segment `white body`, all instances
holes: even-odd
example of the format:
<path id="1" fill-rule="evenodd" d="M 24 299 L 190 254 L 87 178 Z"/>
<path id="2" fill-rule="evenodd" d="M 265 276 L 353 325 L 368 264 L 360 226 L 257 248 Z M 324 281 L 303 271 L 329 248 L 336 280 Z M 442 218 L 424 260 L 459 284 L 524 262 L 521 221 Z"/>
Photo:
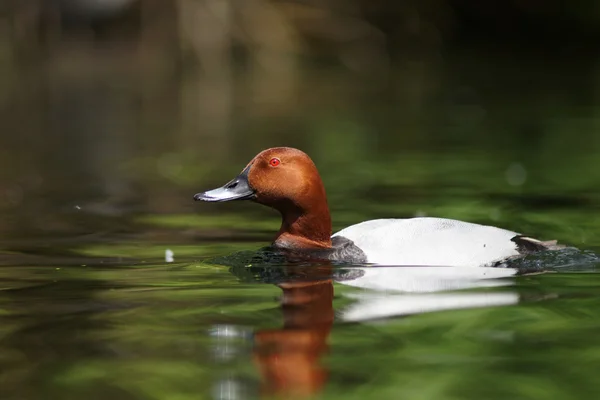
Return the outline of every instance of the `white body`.
<path id="1" fill-rule="evenodd" d="M 368 263 L 384 265 L 441 266 L 468 267 L 486 266 L 507 258 L 519 254 L 516 244 L 510 240 L 519 234 L 518 233 L 494 227 L 448 219 L 428 218 L 396 219 L 380 219 L 367 221 L 347 227 L 332 236 L 342 236 L 353 241 L 366 255 Z"/>

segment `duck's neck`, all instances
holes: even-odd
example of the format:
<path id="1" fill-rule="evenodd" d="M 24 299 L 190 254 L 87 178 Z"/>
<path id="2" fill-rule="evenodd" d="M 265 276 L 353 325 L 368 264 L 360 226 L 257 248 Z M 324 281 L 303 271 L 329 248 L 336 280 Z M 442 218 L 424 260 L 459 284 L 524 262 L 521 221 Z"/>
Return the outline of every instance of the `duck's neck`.
<path id="1" fill-rule="evenodd" d="M 274 242 L 274 246 L 291 249 L 316 249 L 331 248 L 331 219 L 326 199 L 321 202 L 314 203 L 309 207 L 303 207 L 295 205 L 279 209 L 282 215 L 282 224 Z"/>

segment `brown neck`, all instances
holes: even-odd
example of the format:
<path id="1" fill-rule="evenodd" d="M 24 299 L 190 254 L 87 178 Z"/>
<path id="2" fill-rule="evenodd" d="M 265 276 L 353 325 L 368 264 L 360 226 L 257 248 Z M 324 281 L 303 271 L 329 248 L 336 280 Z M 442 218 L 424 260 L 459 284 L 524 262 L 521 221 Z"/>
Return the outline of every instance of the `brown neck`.
<path id="1" fill-rule="evenodd" d="M 313 203 L 308 207 L 304 207 L 294 204 L 276 208 L 282 213 L 282 224 L 273 244 L 280 247 L 294 249 L 327 248 L 331 248 L 331 219 L 328 206 L 325 199 L 318 203 Z"/>

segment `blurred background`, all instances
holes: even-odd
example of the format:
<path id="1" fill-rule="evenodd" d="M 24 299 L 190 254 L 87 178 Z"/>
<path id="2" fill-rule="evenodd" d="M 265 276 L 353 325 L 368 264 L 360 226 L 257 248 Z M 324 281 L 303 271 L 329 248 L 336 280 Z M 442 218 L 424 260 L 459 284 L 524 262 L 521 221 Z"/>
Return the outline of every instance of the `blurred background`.
<path id="1" fill-rule="evenodd" d="M 315 393 L 323 389 L 323 398 L 552 399 L 598 398 L 600 296 L 597 276 L 600 241 L 600 1 L 587 0 L 1 0 L 0 5 L 0 392 L 2 399 L 254 399 L 261 393 Z M 556 260 L 535 259 L 531 262 L 559 273 L 524 277 L 471 294 L 490 299 L 508 296 L 510 306 L 440 312 L 403 317 L 407 314 L 431 311 L 423 297 L 382 298 L 351 323 L 343 322 L 345 307 L 360 305 L 363 293 L 326 281 L 321 293 L 284 286 L 282 306 L 274 299 L 283 293 L 272 284 L 294 274 L 265 267 L 262 276 L 231 254 L 242 249 L 252 262 L 255 250 L 270 242 L 280 223 L 274 211 L 248 202 L 218 204 L 194 203 L 193 194 L 227 183 L 262 149 L 275 146 L 297 146 L 313 158 L 326 185 L 335 230 L 367 219 L 385 217 L 440 216 L 499 226 L 547 240 L 555 239 L 583 250 L 557 254 Z M 424 298 L 444 308 L 457 307 L 452 294 Z M 384 320 L 375 320 L 391 303 L 402 311 Z M 167 250 L 174 252 L 175 263 L 164 263 Z M 243 265 L 230 271 L 223 260 Z M 298 272 L 306 278 L 319 269 Z"/>
<path id="2" fill-rule="evenodd" d="M 326 184 L 336 228 L 377 216 L 437 215 L 495 224 L 545 237 L 554 236 L 580 244 L 595 237 L 586 226 L 597 223 L 600 146 L 598 119 L 600 5 L 595 1 L 358 0 L 4 0 L 0 6 L 0 237 L 14 249 L 17 243 L 54 240 L 111 240 L 118 234 L 191 244 L 201 239 L 248 237 L 267 242 L 279 219 L 269 211 L 251 204 L 194 205 L 192 194 L 227 182 L 261 149 L 282 145 L 300 147 L 314 158 Z"/>

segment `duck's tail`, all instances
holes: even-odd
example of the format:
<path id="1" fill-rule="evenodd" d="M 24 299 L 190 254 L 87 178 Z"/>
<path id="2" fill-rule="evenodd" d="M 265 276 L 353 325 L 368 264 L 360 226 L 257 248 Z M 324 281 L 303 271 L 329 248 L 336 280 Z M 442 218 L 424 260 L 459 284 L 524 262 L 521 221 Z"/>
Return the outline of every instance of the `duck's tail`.
<path id="1" fill-rule="evenodd" d="M 521 235 L 517 235 L 510 240 L 517 245 L 517 250 L 522 254 L 528 254 L 548 250 L 557 250 L 565 248 L 567 246 L 560 244 L 558 244 L 557 240 L 546 241 L 542 241 L 527 236 Z"/>

